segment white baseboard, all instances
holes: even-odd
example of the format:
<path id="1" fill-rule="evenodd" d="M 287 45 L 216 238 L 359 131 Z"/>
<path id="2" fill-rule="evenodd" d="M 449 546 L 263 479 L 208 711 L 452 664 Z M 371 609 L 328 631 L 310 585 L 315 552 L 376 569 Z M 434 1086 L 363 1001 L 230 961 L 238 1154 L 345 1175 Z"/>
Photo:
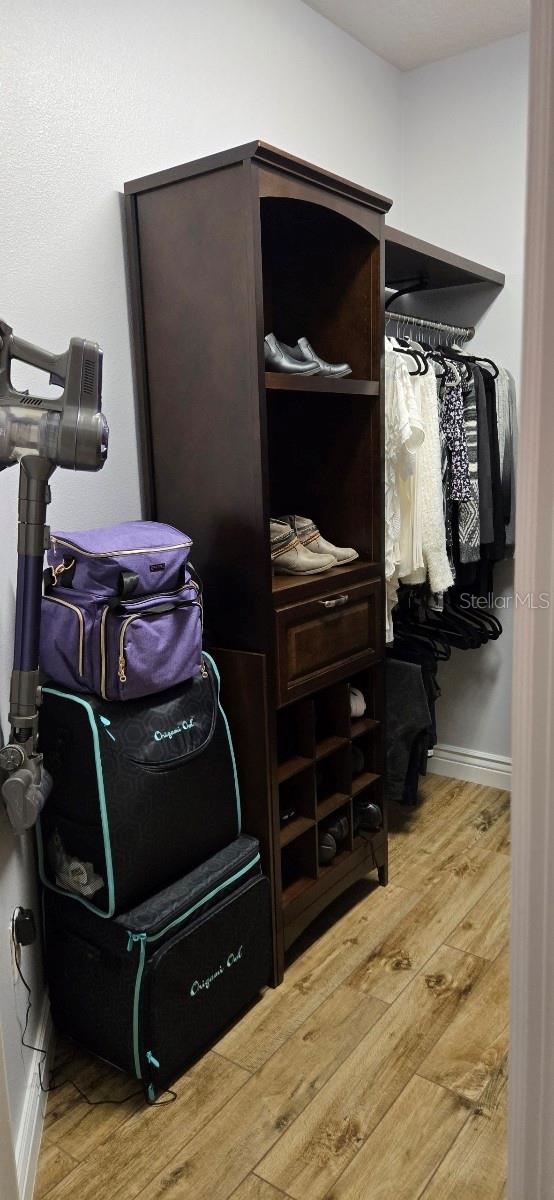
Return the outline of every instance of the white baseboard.
<path id="1" fill-rule="evenodd" d="M 46 1093 L 41 1091 L 39 1076 L 39 1064 L 43 1056 L 34 1050 L 29 1070 L 25 1101 L 16 1143 L 16 1165 L 20 1200 L 32 1200 L 33 1196 L 47 1097 Z M 46 1057 L 42 1069 L 44 1083 L 48 1082 L 51 1052 L 53 1045 L 53 1031 L 48 996 L 45 995 L 38 1025 L 32 1041 L 38 1047 L 45 1047 Z"/>
<path id="2" fill-rule="evenodd" d="M 511 758 L 496 756 L 482 752 L 445 744 L 437 744 L 434 749 L 433 757 L 428 760 L 428 773 L 444 776 L 508 790 L 511 790 Z"/>

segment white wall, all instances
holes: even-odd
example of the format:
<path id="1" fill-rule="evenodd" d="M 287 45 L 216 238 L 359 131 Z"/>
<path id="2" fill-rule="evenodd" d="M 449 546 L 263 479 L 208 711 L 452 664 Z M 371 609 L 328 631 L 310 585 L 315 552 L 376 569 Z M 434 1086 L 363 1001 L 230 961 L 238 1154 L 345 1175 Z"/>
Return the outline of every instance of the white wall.
<path id="1" fill-rule="evenodd" d="M 528 73 L 528 36 L 522 34 L 402 75 L 404 126 L 402 229 L 505 272 L 506 286 L 480 323 L 472 346 L 508 367 L 519 383 L 521 347 L 526 170 L 526 128 Z M 439 742 L 502 757 L 510 757 L 510 713 L 512 657 L 512 611 L 497 610 L 505 630 L 502 638 L 477 651 L 455 652 L 439 673 L 444 696 L 437 705 Z M 502 564 L 495 572 L 495 593 L 512 599 L 513 564 Z"/>
<path id="2" fill-rule="evenodd" d="M 401 196 L 400 94 L 397 71 L 297 0 L 178 0 L 94 0 L 93 5 L 73 0 L 20 0 L 15 8 L 3 0 L 1 75 L 3 176 L 0 197 L 2 244 L 0 311 L 19 335 L 53 350 L 65 349 L 71 334 L 97 339 L 105 350 L 104 403 L 111 430 L 109 463 L 98 477 L 59 472 L 52 481 L 51 525 L 55 528 L 81 528 L 140 516 L 125 277 L 118 191 L 128 179 L 259 137 L 388 195 Z M 0 1003 L 14 1131 L 20 1129 L 29 1063 L 18 1044 L 26 997 L 14 983 L 9 954 L 9 924 L 14 906 L 35 902 L 31 845 L 14 841 L 4 815 L 0 817 Z M 2 535 L 0 542 L 0 689 L 5 727 L 12 642 L 17 477 L 14 469 L 0 476 Z M 41 1008 L 35 957 L 27 950 L 23 961 L 34 980 L 36 1018 Z"/>

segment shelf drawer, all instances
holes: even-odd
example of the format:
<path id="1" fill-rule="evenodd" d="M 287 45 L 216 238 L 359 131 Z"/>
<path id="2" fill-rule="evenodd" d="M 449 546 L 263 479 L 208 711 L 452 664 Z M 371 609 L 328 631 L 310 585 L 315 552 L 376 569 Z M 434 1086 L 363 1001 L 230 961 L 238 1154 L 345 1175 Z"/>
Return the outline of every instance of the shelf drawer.
<path id="1" fill-rule="evenodd" d="M 276 610 L 276 627 L 278 670 L 278 703 L 284 704 L 353 671 L 379 657 L 382 643 L 382 585 L 380 580 L 371 580 L 338 592 L 326 592 L 306 602 L 285 606 Z"/>

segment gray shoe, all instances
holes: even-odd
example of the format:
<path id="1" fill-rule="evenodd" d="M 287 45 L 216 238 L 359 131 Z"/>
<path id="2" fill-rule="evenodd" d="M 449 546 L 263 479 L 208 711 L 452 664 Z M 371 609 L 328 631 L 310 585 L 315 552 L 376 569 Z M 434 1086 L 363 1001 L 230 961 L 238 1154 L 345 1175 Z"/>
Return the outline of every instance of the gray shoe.
<path id="1" fill-rule="evenodd" d="M 299 374 L 306 376 L 314 375 L 319 373 L 318 364 L 311 360 L 293 358 L 288 351 L 276 338 L 274 334 L 270 333 L 264 339 L 264 345 L 265 365 L 267 370 L 284 373 Z"/>
<path id="2" fill-rule="evenodd" d="M 352 369 L 348 363 L 344 363 L 332 364 L 322 359 L 314 350 L 306 337 L 301 337 L 295 347 L 289 347 L 283 344 L 283 348 L 295 361 L 313 363 L 317 366 L 319 374 L 326 377 L 335 378 L 341 378 L 352 374 Z"/>
<path id="3" fill-rule="evenodd" d="M 313 553 L 311 549 L 304 547 L 286 519 L 270 519 L 271 556 L 273 568 L 276 573 L 293 574 L 312 574 L 324 572 L 337 565 L 337 559 L 333 554 Z"/>
<path id="4" fill-rule="evenodd" d="M 290 526 L 303 546 L 313 552 L 324 555 L 333 554 L 337 565 L 344 565 L 360 557 L 355 549 L 346 547 L 336 547 L 322 537 L 316 525 L 311 519 L 296 515 L 291 515 L 288 519 Z"/>

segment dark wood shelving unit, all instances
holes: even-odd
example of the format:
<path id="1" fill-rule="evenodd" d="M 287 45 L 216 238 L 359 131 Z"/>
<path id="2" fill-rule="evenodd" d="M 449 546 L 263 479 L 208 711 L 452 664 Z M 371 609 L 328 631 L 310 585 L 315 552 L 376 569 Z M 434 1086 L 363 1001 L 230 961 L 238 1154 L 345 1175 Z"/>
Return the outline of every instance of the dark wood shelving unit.
<path id="1" fill-rule="evenodd" d="M 305 817 L 298 817 L 284 825 L 281 829 L 280 838 L 281 848 L 287 845 L 293 841 L 315 825 L 315 820 Z"/>
<path id="2" fill-rule="evenodd" d="M 351 738 L 355 739 L 362 736 L 366 733 L 371 732 L 380 727 L 380 721 L 370 718 L 357 718 L 352 721 L 351 730 Z"/>
<path id="3" fill-rule="evenodd" d="M 372 772 L 364 772 L 353 779 L 352 788 L 352 795 L 355 797 L 376 783 L 381 779 L 381 776 Z"/>
<path id="4" fill-rule="evenodd" d="M 339 592 L 348 587 L 380 574 L 381 564 L 360 558 L 351 563 L 327 571 L 323 574 L 294 576 L 282 574 L 272 576 L 271 585 L 274 603 L 280 606 L 289 602 L 293 603 L 311 596 L 317 596 L 325 592 Z"/>
<path id="5" fill-rule="evenodd" d="M 317 818 L 318 822 L 323 821 L 332 814 L 339 810 L 349 805 L 350 796 L 346 793 L 335 792 L 317 805 Z"/>
<path id="6" fill-rule="evenodd" d="M 498 271 L 386 225 L 385 230 L 385 274 L 387 287 L 401 287 L 406 280 L 422 278 L 426 280 L 428 289 L 439 289 L 474 284 L 484 284 L 501 288 L 505 285 L 505 275 Z"/>
<path id="7" fill-rule="evenodd" d="M 308 758 L 298 755 L 283 762 L 277 768 L 277 781 L 279 784 L 287 782 L 291 778 L 312 766 L 312 760 Z"/>
<path id="8" fill-rule="evenodd" d="M 315 393 L 328 393 L 339 395 L 378 396 L 380 389 L 380 381 L 354 379 L 350 377 L 336 379 L 314 376 L 305 377 L 271 372 L 265 372 L 265 385 L 267 390 L 287 391 Z"/>
<path id="9" fill-rule="evenodd" d="M 348 739 L 334 735 L 324 739 L 316 744 L 315 756 L 317 761 L 322 760 L 348 744 Z"/>
<path id="10" fill-rule="evenodd" d="M 285 951 L 303 929 L 348 886 L 374 869 L 387 883 L 387 817 L 381 780 L 372 787 L 382 811 L 382 830 L 372 836 L 355 837 L 352 780 L 352 735 L 363 752 L 366 770 L 382 777 L 384 700 L 383 423 L 384 216 L 391 204 L 386 198 L 260 142 L 254 142 L 126 184 L 125 193 L 145 516 L 173 524 L 193 537 L 192 559 L 204 582 L 206 640 L 220 669 L 223 703 L 231 725 L 241 792 L 244 831 L 259 838 L 263 864 L 271 882 L 274 959 L 273 983 L 282 980 Z M 329 541 L 358 550 L 356 561 L 315 576 L 272 576 L 269 517 L 294 512 L 313 518 Z M 265 373 L 263 336 L 270 331 L 290 345 L 304 334 L 326 361 L 349 361 L 353 375 L 340 381 Z M 337 812 L 347 816 L 349 834 L 334 861 L 324 868 L 317 863 L 320 824 Z M 366 729 L 350 719 L 348 681 L 360 687 L 367 698 Z M 281 826 L 280 812 L 295 814 Z"/>

